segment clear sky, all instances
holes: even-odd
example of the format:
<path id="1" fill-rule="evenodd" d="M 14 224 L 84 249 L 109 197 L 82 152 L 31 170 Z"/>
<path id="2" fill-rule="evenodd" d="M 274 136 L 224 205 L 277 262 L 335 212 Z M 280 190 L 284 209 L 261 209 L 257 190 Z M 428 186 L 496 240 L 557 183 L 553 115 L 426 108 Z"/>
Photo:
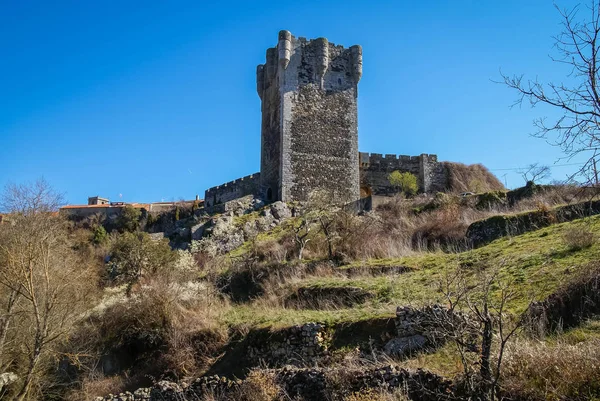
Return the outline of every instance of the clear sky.
<path id="1" fill-rule="evenodd" d="M 548 59 L 561 20 L 551 0 L 344 1 L 171 1 L 0 1 L 0 183 L 30 181 L 43 176 L 73 204 L 86 203 L 88 196 L 99 195 L 123 201 L 150 201 L 191 199 L 208 188 L 260 170 L 260 101 L 255 88 L 255 65 L 264 62 L 266 48 L 276 46 L 278 30 L 285 29 L 306 38 L 326 37 L 337 45 L 363 45 L 363 76 L 359 86 L 359 149 L 366 152 L 405 154 L 435 153 L 442 160 L 485 164 L 512 188 L 523 183 L 514 169 L 535 162 L 552 165 L 561 155 L 559 150 L 531 136 L 534 117 L 553 115 L 547 108 L 509 108 L 516 94 L 491 80 L 499 80 L 499 72 L 522 73 L 545 80 L 560 79 L 568 71 Z M 560 179 L 577 166 L 553 167 L 553 178 Z M 571 7 L 577 2 L 557 0 L 562 7 Z"/>

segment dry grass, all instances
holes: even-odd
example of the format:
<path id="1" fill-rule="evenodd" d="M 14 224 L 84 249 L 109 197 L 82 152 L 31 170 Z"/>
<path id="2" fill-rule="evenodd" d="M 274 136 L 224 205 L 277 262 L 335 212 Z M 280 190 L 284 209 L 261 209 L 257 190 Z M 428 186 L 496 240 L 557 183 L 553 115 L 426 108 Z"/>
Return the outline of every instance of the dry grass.
<path id="1" fill-rule="evenodd" d="M 260 370 L 253 370 L 240 385 L 233 394 L 232 400 L 249 401 L 273 401 L 281 399 L 280 395 L 283 395 L 283 391 L 280 386 L 276 384 L 273 375 Z"/>
<path id="2" fill-rule="evenodd" d="M 391 391 L 387 391 L 379 389 L 368 389 L 362 391 L 353 393 L 348 396 L 344 398 L 344 401 L 408 401 L 409 399 L 405 391 L 400 389 L 396 389 Z"/>
<path id="3" fill-rule="evenodd" d="M 95 377 L 91 376 L 82 381 L 80 388 L 70 392 L 65 397 L 65 401 L 87 401 L 95 399 L 95 397 L 111 394 L 119 394 L 126 385 L 126 379 L 120 376 L 107 376 L 99 375 Z"/>
<path id="4" fill-rule="evenodd" d="M 519 395 L 526 399 L 535 400 L 585 400 L 600 399 L 600 340 L 594 340 L 573 345 L 560 342 L 553 344 L 521 340 L 509 347 L 504 364 L 502 385 L 505 393 Z"/>
<path id="5" fill-rule="evenodd" d="M 497 177 L 492 174 L 486 167 L 480 164 L 468 165 L 457 163 L 444 162 L 449 174 L 449 187 L 453 193 L 470 192 L 483 192 L 501 190 L 505 190 L 504 186 Z"/>
<path id="6" fill-rule="evenodd" d="M 566 231 L 563 236 L 563 240 L 568 249 L 572 251 L 576 251 L 588 248 L 592 246 L 596 240 L 594 232 L 580 227 L 578 228 L 572 228 Z"/>

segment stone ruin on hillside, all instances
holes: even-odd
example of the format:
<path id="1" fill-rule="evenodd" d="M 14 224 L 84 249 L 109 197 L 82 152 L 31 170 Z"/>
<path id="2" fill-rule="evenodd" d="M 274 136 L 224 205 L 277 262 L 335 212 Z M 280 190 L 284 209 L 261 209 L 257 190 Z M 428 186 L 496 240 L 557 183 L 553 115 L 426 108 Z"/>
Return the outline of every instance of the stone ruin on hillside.
<path id="1" fill-rule="evenodd" d="M 445 164 L 438 162 L 436 155 L 404 156 L 358 153 L 357 101 L 358 85 L 362 75 L 362 48 L 357 45 L 348 48 L 330 43 L 325 37 L 311 40 L 295 37 L 288 31 L 280 31 L 277 47 L 268 49 L 266 53 L 266 63 L 257 66 L 257 91 L 262 103 L 261 157 L 260 172 L 205 190 L 205 205 L 209 207 L 248 195 L 253 195 L 266 201 L 306 201 L 310 193 L 318 189 L 326 189 L 336 202 L 347 203 L 369 195 L 393 192 L 387 178 L 390 172 L 395 170 L 412 172 L 418 179 L 419 191 L 424 192 L 437 192 L 446 189 L 448 180 Z"/>

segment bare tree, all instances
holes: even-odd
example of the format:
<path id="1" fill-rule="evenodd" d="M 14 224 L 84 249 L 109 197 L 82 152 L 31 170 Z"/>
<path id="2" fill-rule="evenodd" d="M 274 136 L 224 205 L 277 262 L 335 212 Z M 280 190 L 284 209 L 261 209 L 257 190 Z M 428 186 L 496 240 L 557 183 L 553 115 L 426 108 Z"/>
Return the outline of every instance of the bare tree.
<path id="1" fill-rule="evenodd" d="M 341 210 L 335 204 L 334 196 L 331 192 L 323 190 L 315 190 L 310 195 L 307 210 L 307 214 L 312 214 L 314 219 L 318 222 L 321 231 L 325 237 L 328 248 L 328 256 L 331 260 L 334 256 L 334 243 L 338 237 L 338 234 L 336 228 L 336 221 L 337 213 Z"/>
<path id="2" fill-rule="evenodd" d="M 30 396 L 41 364 L 53 354 L 54 346 L 67 336 L 75 320 L 80 317 L 94 283 L 91 275 L 92 269 L 80 260 L 69 242 L 66 222 L 59 217 L 47 212 L 56 206 L 56 196 L 49 186 L 40 186 L 39 182 L 30 187 L 18 186 L 8 187 L 3 199 L 10 199 L 12 206 L 11 223 L 0 225 L 0 292 L 3 297 L 3 313 L 0 330 L 0 358 L 4 365 L 16 369 L 20 377 L 20 385 L 14 399 L 23 400 Z M 44 203 L 44 194 L 49 195 L 49 203 Z"/>
<path id="3" fill-rule="evenodd" d="M 549 178 L 550 174 L 550 167 L 543 165 L 539 165 L 538 163 L 534 163 L 518 171 L 526 183 L 530 182 L 537 183 L 541 180 Z"/>
<path id="4" fill-rule="evenodd" d="M 55 191 L 44 178 L 38 178 L 35 182 L 31 183 L 20 184 L 10 183 L 5 186 L 4 191 L 0 199 L 0 211 L 8 213 L 16 213 L 24 215 L 49 212 L 54 212 L 65 203 L 63 194 Z"/>
<path id="5" fill-rule="evenodd" d="M 596 162 L 599 156 L 600 144 L 600 91 L 599 87 L 600 71 L 600 43 L 599 39 L 600 27 L 600 1 L 592 0 L 583 10 L 578 6 L 570 10 L 561 10 L 557 5 L 556 7 L 562 18 L 562 31 L 554 38 L 557 55 L 551 57 L 551 61 L 567 66 L 566 82 L 553 82 L 543 83 L 537 80 L 525 79 L 523 75 L 512 76 L 501 74 L 504 84 L 520 93 L 514 105 L 521 105 L 527 100 L 532 107 L 542 104 L 559 111 L 560 115 L 555 119 L 538 118 L 534 121 L 537 131 L 534 136 L 546 139 L 550 143 L 561 148 L 567 159 L 583 154 L 588 158 L 581 167 L 571 178 L 579 177 L 587 182 L 596 182 Z"/>
<path id="6" fill-rule="evenodd" d="M 444 340 L 451 341 L 455 344 L 460 355 L 466 383 L 484 400 L 501 399 L 499 392 L 503 358 L 508 343 L 523 326 L 522 319 L 515 319 L 506 312 L 507 304 L 516 297 L 515 284 L 499 277 L 499 269 L 484 271 L 477 275 L 475 282 L 470 282 L 460 268 L 445 274 L 439 282 L 439 289 L 449 303 L 448 313 L 439 313 L 426 323 L 436 328 L 439 337 Z M 473 369 L 478 366 L 477 376 Z M 475 360 L 471 356 L 478 354 Z"/>
<path id="7" fill-rule="evenodd" d="M 303 253 L 306 246 L 311 239 L 309 236 L 312 228 L 313 221 L 306 218 L 302 218 L 299 225 L 293 227 L 294 232 L 295 240 L 298 245 L 298 259 L 301 260 L 303 259 Z"/>

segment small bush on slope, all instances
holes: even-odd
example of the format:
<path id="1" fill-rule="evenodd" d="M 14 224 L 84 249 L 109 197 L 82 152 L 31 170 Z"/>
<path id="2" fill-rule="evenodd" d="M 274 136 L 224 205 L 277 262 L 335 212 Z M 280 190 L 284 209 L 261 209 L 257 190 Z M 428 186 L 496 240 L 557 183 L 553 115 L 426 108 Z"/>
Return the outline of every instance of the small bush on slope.
<path id="1" fill-rule="evenodd" d="M 575 251 L 591 247 L 594 243 L 595 239 L 595 234 L 588 229 L 582 228 L 572 228 L 566 231 L 563 237 L 565 243 L 570 250 Z"/>

